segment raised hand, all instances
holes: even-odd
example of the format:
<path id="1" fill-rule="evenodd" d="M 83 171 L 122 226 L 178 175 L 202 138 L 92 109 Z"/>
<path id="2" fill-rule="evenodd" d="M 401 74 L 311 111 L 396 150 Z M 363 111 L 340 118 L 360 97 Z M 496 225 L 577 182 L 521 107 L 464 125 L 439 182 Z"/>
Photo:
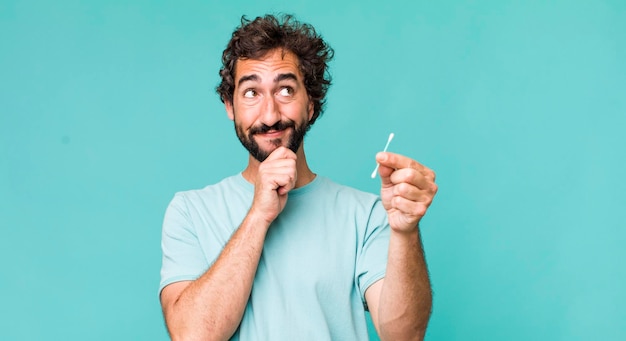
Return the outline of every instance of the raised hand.
<path id="1" fill-rule="evenodd" d="M 288 192 L 295 187 L 297 177 L 296 166 L 296 154 L 285 147 L 279 147 L 270 154 L 259 166 L 255 181 L 255 191 L 252 206 L 250 211 L 255 213 L 262 217 L 269 225 L 280 213 L 284 209 L 287 199 Z"/>
<path id="2" fill-rule="evenodd" d="M 420 220 L 425 214 L 437 191 L 437 186 L 435 182 L 435 175 L 433 171 L 414 160 L 401 155 L 387 152 L 381 152 L 376 155 L 376 161 L 380 164 L 379 171 L 381 179 L 381 197 L 384 208 L 387 210 L 389 222 L 392 229 L 397 232 L 414 232 Z"/>

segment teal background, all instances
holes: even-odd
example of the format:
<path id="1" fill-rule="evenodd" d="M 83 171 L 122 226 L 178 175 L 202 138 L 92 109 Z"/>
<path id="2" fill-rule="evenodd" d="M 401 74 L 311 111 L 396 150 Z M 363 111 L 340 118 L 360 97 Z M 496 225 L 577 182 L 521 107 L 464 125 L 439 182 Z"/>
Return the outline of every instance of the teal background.
<path id="1" fill-rule="evenodd" d="M 160 226 L 165 208 L 175 191 L 202 187 L 243 169 L 247 158 L 215 92 L 222 49 L 241 16 L 283 11 L 315 25 L 337 52 L 330 68 L 334 78 L 326 112 L 307 136 L 308 159 L 314 171 L 363 190 L 378 192 L 379 182 L 368 178 L 375 164 L 373 158 L 391 132 L 397 134 L 389 149 L 411 156 L 437 171 L 440 191 L 421 228 L 435 295 L 427 340 L 626 340 L 625 192 L 626 156 L 626 1 L 335 1 L 294 2 L 110 1 L 0 1 L 0 328 L 3 340 L 167 340 L 157 297 L 160 262 Z"/>

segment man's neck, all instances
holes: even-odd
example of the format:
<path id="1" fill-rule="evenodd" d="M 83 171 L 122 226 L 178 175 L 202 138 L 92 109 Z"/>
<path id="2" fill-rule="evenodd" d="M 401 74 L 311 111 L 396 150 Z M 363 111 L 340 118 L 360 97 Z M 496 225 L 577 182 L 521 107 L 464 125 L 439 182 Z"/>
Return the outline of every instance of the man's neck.
<path id="1" fill-rule="evenodd" d="M 302 144 L 296 153 L 297 158 L 296 162 L 296 166 L 297 176 L 295 188 L 298 188 L 304 186 L 313 181 L 316 176 L 316 174 L 312 172 L 308 166 L 308 165 Z M 255 159 L 252 155 L 249 155 L 248 165 L 242 173 L 243 177 L 250 183 L 254 184 L 260 163 L 259 161 Z"/>

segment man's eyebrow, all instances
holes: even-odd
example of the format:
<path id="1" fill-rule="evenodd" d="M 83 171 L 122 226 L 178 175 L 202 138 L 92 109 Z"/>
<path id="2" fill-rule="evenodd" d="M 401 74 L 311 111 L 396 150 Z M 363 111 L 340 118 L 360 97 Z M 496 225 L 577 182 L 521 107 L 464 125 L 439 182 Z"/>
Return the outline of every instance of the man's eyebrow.
<path id="1" fill-rule="evenodd" d="M 256 82 L 260 81 L 260 79 L 258 75 L 254 74 L 249 74 L 251 75 L 245 75 L 240 78 L 237 83 L 238 86 L 247 81 L 256 81 Z"/>
<path id="2" fill-rule="evenodd" d="M 284 73 L 276 76 L 273 83 L 277 83 L 284 80 L 291 80 L 296 81 L 298 80 L 297 76 L 293 73 Z M 241 86 L 242 83 L 249 81 L 260 82 L 260 77 L 256 74 L 248 74 L 250 75 L 245 75 L 240 78 L 237 83 L 237 86 Z"/>
<path id="3" fill-rule="evenodd" d="M 275 83 L 285 80 L 290 80 L 297 81 L 298 79 L 296 75 L 292 73 L 286 73 L 282 74 L 279 74 L 274 80 Z"/>

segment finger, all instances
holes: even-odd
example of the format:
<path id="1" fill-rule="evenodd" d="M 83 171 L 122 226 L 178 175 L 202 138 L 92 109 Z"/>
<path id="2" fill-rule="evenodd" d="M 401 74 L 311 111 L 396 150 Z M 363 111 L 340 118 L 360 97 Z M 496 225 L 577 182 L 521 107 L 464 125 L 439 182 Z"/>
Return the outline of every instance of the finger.
<path id="1" fill-rule="evenodd" d="M 392 199 L 392 207 L 406 215 L 418 218 L 424 216 L 432 200 L 420 201 L 415 201 L 411 200 L 398 196 L 394 196 Z"/>
<path id="2" fill-rule="evenodd" d="M 392 193 L 393 197 L 398 196 L 414 201 L 418 201 L 424 197 L 425 191 L 421 190 L 417 187 L 407 183 L 403 183 L 395 184 L 392 188 Z"/>
<path id="3" fill-rule="evenodd" d="M 262 188 L 269 190 L 279 190 L 279 194 L 283 194 L 289 191 L 295 187 L 295 178 L 294 174 L 286 173 L 272 173 L 266 175 L 261 184 Z"/>
<path id="4" fill-rule="evenodd" d="M 380 152 L 376 154 L 376 160 L 379 165 L 379 175 L 380 175 L 383 188 L 392 186 L 392 182 L 389 178 L 393 172 L 397 169 L 413 166 L 413 168 L 418 168 L 419 164 L 415 161 L 407 157 L 398 154 L 386 152 Z"/>
<path id="5" fill-rule="evenodd" d="M 394 200 L 394 198 L 398 197 L 406 199 L 410 201 L 418 202 L 422 202 L 430 204 L 432 201 L 436 191 L 432 191 L 431 189 L 424 190 L 417 188 L 417 187 L 407 183 L 401 183 L 394 185 L 391 189 L 391 200 Z"/>
<path id="6" fill-rule="evenodd" d="M 403 169 L 407 168 L 414 169 L 418 171 L 423 174 L 426 178 L 433 182 L 435 181 L 435 175 L 434 171 L 412 159 L 405 156 L 393 153 L 387 152 L 381 152 L 376 155 L 376 159 L 379 164 L 395 169 Z"/>
<path id="7" fill-rule="evenodd" d="M 388 152 L 379 152 L 376 156 L 376 160 L 379 164 L 384 165 L 388 167 L 397 169 L 404 168 L 413 168 L 418 169 L 423 166 L 414 160 L 408 157 L 399 154 Z"/>
<path id="8" fill-rule="evenodd" d="M 390 181 L 394 184 L 398 184 L 405 183 L 416 187 L 423 190 L 429 190 L 434 186 L 434 182 L 431 176 L 425 175 L 421 172 L 417 170 L 410 168 L 402 168 L 394 171 L 390 176 Z"/>
<path id="9" fill-rule="evenodd" d="M 266 160 L 259 165 L 257 176 L 258 180 L 271 178 L 273 175 L 280 174 L 284 174 L 291 175 L 294 179 L 296 175 L 296 160 L 289 158 L 279 158 L 281 159 Z"/>
<path id="10" fill-rule="evenodd" d="M 395 169 L 386 166 L 380 165 L 378 171 L 380 176 L 382 187 L 385 188 L 390 187 L 394 185 L 390 178 L 390 177 L 395 170 Z"/>
<path id="11" fill-rule="evenodd" d="M 410 168 L 415 169 L 421 172 L 425 175 L 432 176 L 434 181 L 434 172 L 428 168 L 416 161 L 408 157 L 398 154 L 387 152 L 379 152 L 376 156 L 376 161 L 381 165 L 396 169 Z"/>
<path id="12" fill-rule="evenodd" d="M 290 191 L 295 188 L 295 184 L 296 182 L 294 177 L 290 177 L 285 181 L 287 182 L 282 182 L 283 184 L 278 187 L 277 191 L 279 195 L 284 195 L 288 193 Z"/>
<path id="13" fill-rule="evenodd" d="M 266 160 L 260 164 L 259 169 L 260 172 L 268 172 L 279 171 L 277 172 L 284 171 L 290 171 L 295 172 L 296 166 L 296 160 L 287 158 L 288 159 L 284 159 Z"/>

